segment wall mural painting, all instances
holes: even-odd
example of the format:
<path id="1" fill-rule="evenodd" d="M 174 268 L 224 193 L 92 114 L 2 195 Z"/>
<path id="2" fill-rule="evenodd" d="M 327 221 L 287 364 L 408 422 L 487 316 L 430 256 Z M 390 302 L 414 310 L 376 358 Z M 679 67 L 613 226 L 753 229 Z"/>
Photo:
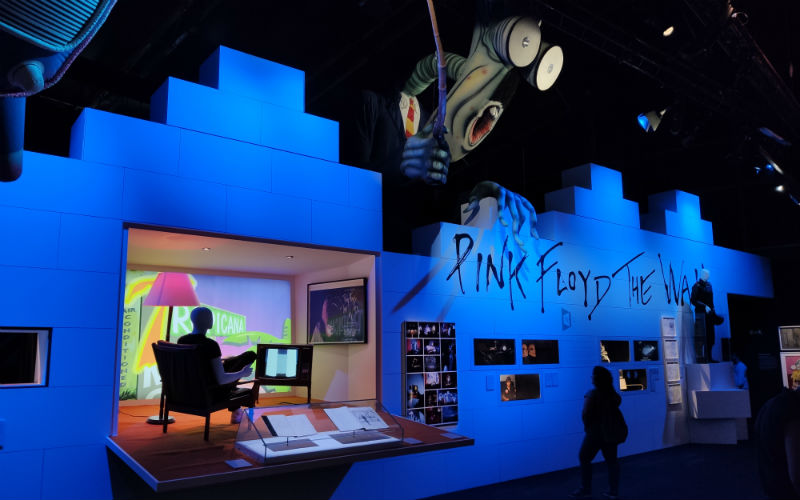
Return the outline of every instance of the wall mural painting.
<path id="1" fill-rule="evenodd" d="M 291 304 L 289 281 L 194 274 L 190 277 L 202 306 L 208 307 L 214 313 L 214 325 L 206 335 L 219 343 L 223 358 L 250 350 L 254 351 L 258 343 L 291 343 Z M 161 383 L 151 344 L 165 338 L 168 307 L 142 305 L 158 273 L 154 271 L 127 270 L 122 325 L 122 343 L 119 399 L 155 399 L 160 397 Z M 173 310 L 170 339 L 173 343 L 181 336 L 192 331 L 190 314 L 193 307 L 175 306 Z M 264 387 L 264 392 L 288 392 L 288 387 Z"/>
<path id="2" fill-rule="evenodd" d="M 458 422 L 458 400 L 455 329 L 455 324 L 447 322 L 405 322 L 403 325 L 404 391 L 406 395 L 403 407 L 403 414 L 411 420 L 430 425 L 450 425 Z"/>

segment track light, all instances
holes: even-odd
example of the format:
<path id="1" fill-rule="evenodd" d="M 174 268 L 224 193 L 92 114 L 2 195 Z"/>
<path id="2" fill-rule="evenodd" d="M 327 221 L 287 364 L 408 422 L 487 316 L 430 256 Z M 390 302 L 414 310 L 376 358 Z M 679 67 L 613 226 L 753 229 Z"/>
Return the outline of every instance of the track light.
<path id="1" fill-rule="evenodd" d="M 662 33 L 662 35 L 665 39 L 673 34 L 675 29 L 674 26 L 668 26 Z"/>
<path id="2" fill-rule="evenodd" d="M 784 185 L 779 185 L 774 188 L 774 190 L 777 192 L 781 193 L 785 191 L 785 189 Z"/>

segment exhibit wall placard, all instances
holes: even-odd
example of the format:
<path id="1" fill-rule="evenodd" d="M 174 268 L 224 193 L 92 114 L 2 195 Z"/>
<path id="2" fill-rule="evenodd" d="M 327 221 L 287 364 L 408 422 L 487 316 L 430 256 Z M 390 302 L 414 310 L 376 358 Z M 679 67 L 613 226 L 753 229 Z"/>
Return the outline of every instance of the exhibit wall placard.
<path id="1" fill-rule="evenodd" d="M 411 420 L 431 425 L 450 425 L 458 422 L 458 385 L 456 359 L 456 323 L 446 322 L 409 322 L 403 322 L 403 332 L 401 349 L 404 369 L 403 386 L 405 395 L 402 413 Z"/>

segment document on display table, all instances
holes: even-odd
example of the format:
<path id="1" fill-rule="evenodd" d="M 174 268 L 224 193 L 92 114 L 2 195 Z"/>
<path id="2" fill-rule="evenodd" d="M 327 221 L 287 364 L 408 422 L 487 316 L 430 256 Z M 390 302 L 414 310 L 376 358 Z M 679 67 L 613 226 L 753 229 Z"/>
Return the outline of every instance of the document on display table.
<path id="1" fill-rule="evenodd" d="M 290 437 L 316 434 L 317 432 L 309 420 L 306 415 L 294 415 L 290 416 L 282 415 L 266 415 L 262 416 L 270 431 L 275 436 L 285 436 Z"/>
<path id="2" fill-rule="evenodd" d="M 365 429 L 369 430 L 387 428 L 388 426 L 381 418 L 374 409 L 367 407 L 346 407 L 330 408 L 324 410 L 331 420 L 340 431 L 345 431 Z"/>

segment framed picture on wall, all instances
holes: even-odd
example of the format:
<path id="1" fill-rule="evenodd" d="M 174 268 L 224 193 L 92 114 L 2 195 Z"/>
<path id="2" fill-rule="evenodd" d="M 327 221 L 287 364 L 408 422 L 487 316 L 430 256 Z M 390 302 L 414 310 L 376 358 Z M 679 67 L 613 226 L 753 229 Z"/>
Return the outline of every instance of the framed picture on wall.
<path id="1" fill-rule="evenodd" d="M 559 359 L 558 340 L 527 340 L 523 339 L 521 343 L 522 364 L 559 364 Z"/>
<path id="2" fill-rule="evenodd" d="M 483 365 L 512 365 L 516 363 L 515 356 L 515 348 L 513 339 L 473 339 L 474 347 L 474 362 L 476 366 Z"/>
<path id="3" fill-rule="evenodd" d="M 779 332 L 780 350 L 800 350 L 800 326 L 779 326 Z"/>
<path id="4" fill-rule="evenodd" d="M 511 401 L 520 400 L 537 399 L 541 398 L 540 378 L 539 374 L 502 374 L 500 377 L 500 397 L 501 401 Z"/>
<path id="5" fill-rule="evenodd" d="M 658 361 L 659 359 L 658 341 L 652 340 L 634 340 L 634 361 Z"/>
<path id="6" fill-rule="evenodd" d="M 308 308 L 308 344 L 367 343 L 366 322 L 367 317 L 366 300 L 366 277 L 347 280 L 323 283 L 308 284 L 307 302 Z"/>
<path id="7" fill-rule="evenodd" d="M 794 389 L 800 386 L 800 352 L 784 352 L 780 354 L 781 362 L 781 375 L 784 386 L 790 389 Z"/>
<path id="8" fill-rule="evenodd" d="M 626 362 L 630 361 L 630 342 L 626 340 L 600 340 L 600 352 L 601 362 Z"/>
<path id="9" fill-rule="evenodd" d="M 619 379 L 620 391 L 626 392 L 631 391 L 643 391 L 647 389 L 648 383 L 647 371 L 644 369 L 619 369 Z"/>

